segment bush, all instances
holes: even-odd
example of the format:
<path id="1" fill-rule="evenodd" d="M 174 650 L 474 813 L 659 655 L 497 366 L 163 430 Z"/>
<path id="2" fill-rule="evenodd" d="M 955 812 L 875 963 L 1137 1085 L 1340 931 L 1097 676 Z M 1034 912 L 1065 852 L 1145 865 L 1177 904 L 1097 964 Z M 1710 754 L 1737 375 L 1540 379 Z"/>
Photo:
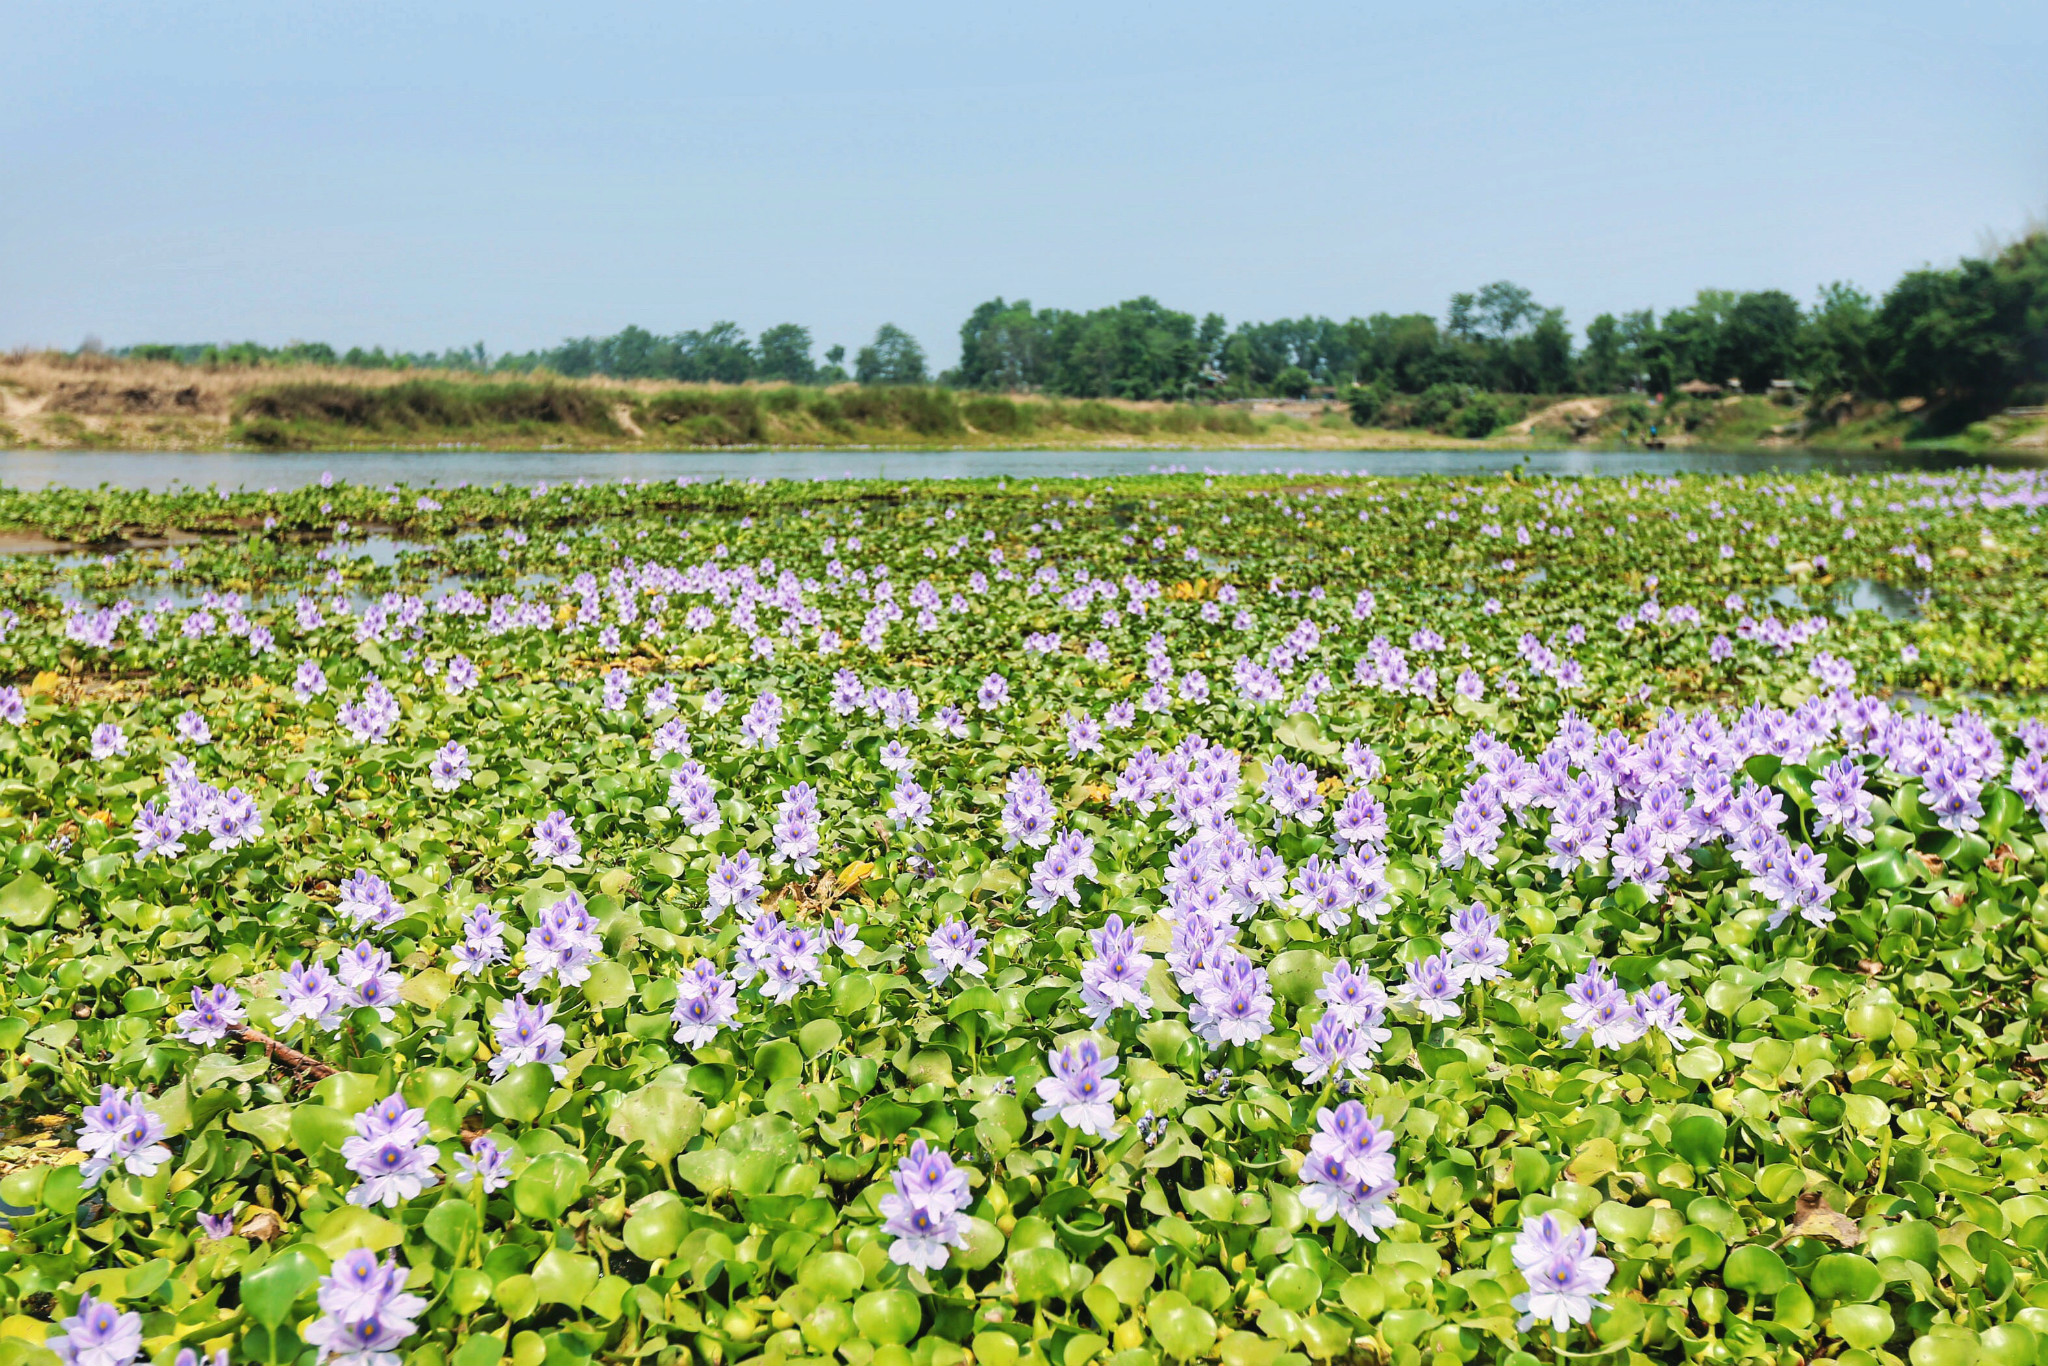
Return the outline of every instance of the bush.
<path id="1" fill-rule="evenodd" d="M 1273 388 L 1276 393 L 1285 397 L 1297 399 L 1304 398 L 1308 393 L 1314 382 L 1309 372 L 1298 366 L 1289 366 L 1279 372 L 1273 383 Z"/>
<path id="2" fill-rule="evenodd" d="M 779 414 L 789 414 L 797 412 L 802 405 L 802 392 L 794 387 L 783 387 L 764 391 L 760 395 L 761 406 L 767 411 Z"/>
<path id="3" fill-rule="evenodd" d="M 1141 410 L 1123 408 L 1100 400 L 1087 400 L 1064 406 L 1060 415 L 1067 425 L 1086 431 L 1138 434 L 1152 430 L 1150 415 Z"/>
<path id="4" fill-rule="evenodd" d="M 763 444 L 768 438 L 768 430 L 758 398 L 747 390 L 691 390 L 668 391 L 656 396 L 644 405 L 642 421 L 674 429 L 687 444 L 701 445 Z"/>
<path id="5" fill-rule="evenodd" d="M 1018 435 L 1032 430 L 1037 424 L 1037 405 L 1019 403 L 1003 397 L 984 396 L 966 399 L 960 404 L 961 414 L 967 424 L 979 431 L 993 435 Z"/>
<path id="6" fill-rule="evenodd" d="M 266 420 L 271 424 L 306 425 L 370 433 L 406 432 L 536 424 L 617 434 L 619 429 L 611 414 L 610 397 L 598 391 L 543 383 L 464 384 L 445 380 L 421 379 L 383 387 L 363 387 L 321 382 L 285 384 L 249 393 L 237 405 L 240 434 L 252 441 L 251 425 Z M 275 426 L 261 428 L 274 441 Z"/>
<path id="7" fill-rule="evenodd" d="M 839 403 L 846 417 L 854 423 L 877 428 L 901 427 L 926 436 L 959 435 L 965 430 L 959 405 L 951 391 L 913 386 L 887 386 L 849 390 L 839 396 Z"/>
<path id="8" fill-rule="evenodd" d="M 1246 436 L 1255 436 L 1259 430 L 1251 415 L 1240 408 L 1215 408 L 1203 417 L 1202 426 L 1211 433 Z"/>
<path id="9" fill-rule="evenodd" d="M 1361 427 L 1370 425 L 1381 412 L 1386 402 L 1386 395 L 1378 385 L 1370 386 L 1353 386 L 1346 391 L 1345 400 L 1353 423 Z"/>
<path id="10" fill-rule="evenodd" d="M 1501 412 L 1491 396 L 1482 395 L 1476 398 L 1455 416 L 1454 426 L 1457 435 L 1471 439 L 1480 439 L 1488 436 L 1502 424 Z"/>
<path id="11" fill-rule="evenodd" d="M 1463 405 L 1467 392 L 1466 386 L 1449 383 L 1439 383 L 1431 386 L 1420 395 L 1415 402 L 1410 420 L 1413 425 L 1436 430 L 1444 430 L 1453 413 Z"/>

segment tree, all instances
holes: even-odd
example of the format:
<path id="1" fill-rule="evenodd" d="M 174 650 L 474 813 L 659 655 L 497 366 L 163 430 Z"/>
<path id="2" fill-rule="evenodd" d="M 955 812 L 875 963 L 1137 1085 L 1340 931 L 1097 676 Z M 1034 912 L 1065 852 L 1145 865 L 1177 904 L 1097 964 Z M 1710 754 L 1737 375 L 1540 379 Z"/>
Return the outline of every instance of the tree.
<path id="1" fill-rule="evenodd" d="M 1448 326 L 1449 333 L 1461 340 L 1503 342 L 1523 329 L 1524 324 L 1540 315 L 1542 311 L 1528 290 L 1509 281 L 1498 281 L 1483 287 L 1475 294 L 1462 293 L 1452 295 Z"/>
<path id="2" fill-rule="evenodd" d="M 1807 315 L 1797 343 L 1799 373 L 1806 379 L 1817 397 L 1842 392 L 1873 394 L 1880 383 L 1871 361 L 1875 313 L 1872 298 L 1847 283 L 1835 282 L 1822 289 L 1815 307 Z"/>
<path id="3" fill-rule="evenodd" d="M 1528 388 L 1535 393 L 1552 394 L 1564 391 L 1571 383 L 1573 341 L 1562 308 L 1545 309 L 1528 337 L 1525 350 Z"/>
<path id="4" fill-rule="evenodd" d="M 1315 379 L 1306 369 L 1296 365 L 1281 370 L 1274 380 L 1273 386 L 1276 392 L 1285 397 L 1297 399 L 1305 398 Z"/>
<path id="5" fill-rule="evenodd" d="M 1747 393 L 1765 393 L 1772 379 L 1789 377 L 1794 368 L 1801 317 L 1797 303 L 1783 291 L 1769 290 L 1742 294 L 1729 309 L 1715 343 L 1715 371 L 1739 381 Z"/>
<path id="6" fill-rule="evenodd" d="M 1027 299 L 1008 305 L 1000 296 L 977 307 L 961 330 L 962 359 L 953 379 L 962 388 L 998 391 L 1027 391 L 1046 387 L 1053 374 L 1053 335 L 1059 314 L 1053 309 L 1034 314 Z"/>
<path id="7" fill-rule="evenodd" d="M 872 343 L 862 348 L 856 355 L 854 377 L 860 384 L 895 385 L 926 383 L 928 377 L 925 354 L 913 337 L 892 323 L 885 323 L 878 330 Z"/>
<path id="8" fill-rule="evenodd" d="M 1622 350 L 1623 344 L 1621 326 L 1612 314 L 1604 313 L 1595 317 L 1587 328 L 1587 343 L 1580 359 L 1579 386 L 1588 393 L 1602 394 L 1618 392 L 1626 387 L 1623 378 Z"/>
<path id="9" fill-rule="evenodd" d="M 794 323 L 787 323 L 768 328 L 762 333 L 758 345 L 758 374 L 764 378 L 779 379 L 798 384 L 814 383 L 817 377 L 817 368 L 811 357 L 813 338 L 809 329 Z"/>

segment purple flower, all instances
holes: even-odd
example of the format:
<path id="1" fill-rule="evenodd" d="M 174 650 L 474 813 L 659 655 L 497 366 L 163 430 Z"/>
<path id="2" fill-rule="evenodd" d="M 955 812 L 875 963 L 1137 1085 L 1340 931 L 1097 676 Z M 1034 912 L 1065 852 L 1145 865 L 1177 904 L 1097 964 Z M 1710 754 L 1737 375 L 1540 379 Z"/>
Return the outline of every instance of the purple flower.
<path id="1" fill-rule="evenodd" d="M 530 855 L 534 862 L 551 864 L 564 869 L 574 869 L 582 864 L 582 846 L 565 811 L 552 810 L 535 828 L 529 845 Z"/>
<path id="2" fill-rule="evenodd" d="M 144 1177 L 152 1176 L 171 1156 L 170 1148 L 161 1141 L 168 1134 L 163 1120 L 145 1106 L 142 1092 L 127 1092 L 102 1083 L 99 1103 L 82 1110 L 78 1147 L 89 1156 L 80 1166 L 86 1187 L 91 1188 L 106 1171 L 117 1167 L 129 1174 Z"/>
<path id="3" fill-rule="evenodd" d="M 94 727 L 90 739 L 92 757 L 98 762 L 126 754 L 128 750 L 128 742 L 119 724 L 107 722 Z"/>
<path id="4" fill-rule="evenodd" d="M 427 1136 L 424 1112 L 408 1107 L 397 1094 L 355 1117 L 356 1135 L 344 1140 L 340 1150 L 349 1169 L 364 1179 L 347 1194 L 349 1202 L 362 1206 L 386 1205 L 394 1208 L 440 1182 L 432 1167 L 440 1152 L 435 1146 L 421 1142 Z"/>
<path id="5" fill-rule="evenodd" d="M 987 945 L 966 922 L 957 918 L 942 925 L 926 939 L 926 948 L 932 964 L 922 971 L 927 981 L 935 986 L 943 985 L 954 972 L 961 972 L 978 978 L 986 975 L 987 967 L 978 957 Z"/>
<path id="6" fill-rule="evenodd" d="M 226 984 L 217 984 L 207 989 L 191 988 L 192 1007 L 176 1016 L 175 1024 L 180 1036 L 190 1042 L 206 1045 L 218 1043 L 243 1022 L 244 1013 L 238 993 Z"/>
<path id="7" fill-rule="evenodd" d="M 1431 1021 L 1444 1021 L 1462 1015 L 1461 984 L 1445 955 L 1433 955 L 1404 965 L 1408 980 L 1398 990 L 1396 1003 L 1413 1009 Z"/>
<path id="8" fill-rule="evenodd" d="M 956 1166 L 947 1153 L 930 1148 L 924 1139 L 916 1140 L 892 1177 L 894 1191 L 884 1195 L 878 1205 L 885 1218 L 884 1231 L 894 1239 L 888 1252 L 893 1263 L 924 1271 L 938 1270 L 948 1262 L 951 1249 L 967 1246 L 958 1218 L 970 1199 L 967 1170 Z"/>
<path id="9" fill-rule="evenodd" d="M 700 958 L 680 982 L 671 1017 L 676 1026 L 674 1037 L 677 1042 L 691 1048 L 700 1048 L 712 1042 L 720 1030 L 729 1026 L 736 1016 L 736 987 L 732 980 L 719 973 L 711 960 Z"/>
<path id="10" fill-rule="evenodd" d="M 1047 1103 L 1032 1115 L 1041 1123 L 1056 1117 L 1080 1133 L 1105 1138 L 1114 1132 L 1116 1124 L 1112 1102 L 1121 1084 L 1107 1075 L 1115 1070 L 1118 1061 L 1113 1057 L 1104 1059 L 1093 1040 L 1087 1040 L 1047 1054 L 1052 1074 L 1036 1083 L 1037 1094 Z"/>
<path id="11" fill-rule="evenodd" d="M 758 906 L 759 897 L 765 885 L 765 871 L 746 849 L 742 849 L 736 855 L 720 857 L 707 882 L 708 902 L 705 918 L 707 924 L 716 922 L 729 907 L 741 916 L 752 916 Z"/>
<path id="12" fill-rule="evenodd" d="M 468 1153 L 455 1153 L 454 1159 L 458 1169 L 450 1178 L 455 1185 L 467 1186 L 472 1180 L 481 1181 L 483 1191 L 487 1194 L 504 1188 L 512 1182 L 507 1155 L 490 1137 L 481 1135 L 470 1142 Z"/>
<path id="13" fill-rule="evenodd" d="M 293 963 L 280 979 L 280 998 L 283 1009 L 277 1021 L 277 1028 L 282 1031 L 301 1021 L 311 1021 L 316 1029 L 332 1033 L 340 1028 L 346 988 L 323 966 L 317 963 L 308 965 L 301 961 Z"/>
<path id="14" fill-rule="evenodd" d="M 1599 1297 L 1605 1292 L 1614 1269 L 1613 1261 L 1597 1255 L 1598 1243 L 1593 1231 L 1581 1229 L 1569 1216 L 1549 1210 L 1533 1224 L 1524 1225 L 1513 1244 L 1513 1261 L 1528 1283 L 1530 1289 L 1510 1302 L 1524 1313 L 1517 1326 L 1523 1332 L 1540 1320 L 1549 1322 L 1555 1332 L 1564 1333 L 1575 1323 L 1589 1323 L 1593 1309 L 1607 1307 Z"/>
<path id="15" fill-rule="evenodd" d="M 415 1330 L 415 1317 L 426 1308 L 426 1300 L 403 1291 L 407 1271 L 392 1258 L 380 1263 L 373 1251 L 355 1249 L 343 1254 L 320 1284 L 317 1299 L 323 1315 L 304 1331 L 305 1340 L 319 1349 L 318 1362 L 339 1358 L 351 1366 L 398 1366 L 400 1358 L 396 1350 Z"/>
<path id="16" fill-rule="evenodd" d="M 116 1305 L 99 1300 L 87 1292 L 80 1300 L 76 1313 L 59 1321 L 60 1334 L 45 1340 L 42 1345 L 52 1351 L 65 1366 L 128 1366 L 140 1356 L 142 1348 L 142 1316 L 136 1312 L 122 1312 Z"/>
<path id="17" fill-rule="evenodd" d="M 1392 1134 L 1375 1122 L 1358 1101 L 1346 1101 L 1335 1109 L 1321 1108 L 1316 1113 L 1318 1132 L 1312 1136 L 1309 1152 L 1301 1167 L 1299 1199 L 1317 1223 L 1341 1218 L 1366 1240 L 1378 1242 L 1379 1229 L 1391 1226 L 1397 1218 L 1388 1201 L 1396 1189 Z"/>
<path id="18" fill-rule="evenodd" d="M 564 1027 L 551 1023 L 554 1007 L 546 1003 L 530 1004 L 522 993 L 502 1003 L 490 1022 L 494 1031 L 494 1055 L 490 1061 L 492 1075 L 499 1078 L 511 1067 L 537 1063 L 549 1065 L 558 1080 L 566 1076 L 565 1055 L 562 1045 L 566 1036 Z"/>
<path id="19" fill-rule="evenodd" d="M 430 781 L 435 790 L 443 793 L 456 791 L 471 775 L 468 750 L 460 742 L 452 740 L 436 753 L 430 764 Z"/>
<path id="20" fill-rule="evenodd" d="M 234 1235 L 235 1220 L 232 1214 L 216 1215 L 200 1211 L 195 1217 L 204 1238 L 210 1241 L 221 1241 Z"/>

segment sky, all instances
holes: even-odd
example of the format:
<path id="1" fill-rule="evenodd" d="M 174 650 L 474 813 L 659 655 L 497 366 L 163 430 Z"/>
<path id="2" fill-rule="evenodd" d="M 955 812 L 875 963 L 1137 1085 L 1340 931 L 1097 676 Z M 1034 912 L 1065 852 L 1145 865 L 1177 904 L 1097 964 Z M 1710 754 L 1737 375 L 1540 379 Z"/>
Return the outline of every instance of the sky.
<path id="1" fill-rule="evenodd" d="M 125 3 L 13 0 L 0 49 L 0 347 L 244 340 L 437 349 L 483 341 L 495 354 L 638 325 L 668 333 L 731 319 L 752 333 L 791 320 L 853 350 L 886 321 L 908 328 L 943 366 L 957 357 L 959 323 L 990 296 L 1086 309 L 1149 293 L 1171 307 L 1240 320 L 1444 310 L 1451 292 L 1511 278 L 1582 326 L 1599 312 L 1685 304 L 1699 288 L 1783 288 L 1804 301 L 1833 279 L 1880 293 L 1905 269 L 1955 261 L 2048 216 L 2048 5 L 2029 3 L 1632 3 L 1244 4 L 1041 0 L 1040 4 L 602 3 Z"/>

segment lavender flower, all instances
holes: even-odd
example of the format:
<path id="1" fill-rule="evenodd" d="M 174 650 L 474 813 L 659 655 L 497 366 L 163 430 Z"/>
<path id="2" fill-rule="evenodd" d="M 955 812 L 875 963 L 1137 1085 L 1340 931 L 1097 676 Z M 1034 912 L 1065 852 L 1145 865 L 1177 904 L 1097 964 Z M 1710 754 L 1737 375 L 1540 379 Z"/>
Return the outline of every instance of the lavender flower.
<path id="1" fill-rule="evenodd" d="M 511 1184 L 508 1156 L 489 1136 L 480 1135 L 471 1141 L 468 1153 L 455 1153 L 454 1159 L 458 1169 L 450 1178 L 455 1185 L 466 1186 L 473 1180 L 480 1181 L 483 1193 L 490 1194 Z"/>
<path id="2" fill-rule="evenodd" d="M 893 1191 L 883 1195 L 878 1205 L 885 1218 L 884 1231 L 894 1239 L 888 1251 L 892 1263 L 927 1272 L 944 1268 L 953 1249 L 967 1246 L 959 1218 L 969 1199 L 967 1170 L 956 1166 L 947 1153 L 930 1148 L 922 1138 L 915 1142 L 892 1176 Z"/>
<path id="3" fill-rule="evenodd" d="M 736 987 L 733 981 L 720 973 L 709 959 L 700 958 L 680 982 L 671 1017 L 676 1025 L 674 1039 L 689 1048 L 701 1048 L 712 1042 L 720 1030 L 729 1026 L 736 1017 Z"/>
<path id="4" fill-rule="evenodd" d="M 60 1334 L 43 1340 L 43 1346 L 53 1352 L 64 1366 L 129 1366 L 142 1354 L 142 1316 L 136 1312 L 122 1312 L 116 1305 L 99 1300 L 89 1292 L 81 1297 L 76 1313 L 59 1321 Z"/>
<path id="5" fill-rule="evenodd" d="M 440 1152 L 435 1146 L 422 1142 L 426 1136 L 425 1112 L 407 1106 L 401 1096 L 395 1094 L 355 1117 L 356 1135 L 344 1140 L 340 1150 L 349 1169 L 364 1179 L 347 1194 L 349 1202 L 362 1206 L 384 1205 L 394 1208 L 440 1182 L 432 1167 Z"/>
<path id="6" fill-rule="evenodd" d="M 1511 1301 L 1513 1307 L 1524 1312 L 1516 1327 L 1523 1332 L 1539 1321 L 1548 1321 L 1555 1332 L 1564 1333 L 1575 1323 L 1589 1323 L 1593 1309 L 1607 1307 L 1599 1297 L 1605 1292 L 1615 1267 L 1611 1260 L 1597 1255 L 1597 1239 L 1592 1231 L 1582 1229 L 1568 1216 L 1552 1210 L 1519 1231 L 1511 1253 L 1516 1266 L 1528 1282 L 1529 1290 Z"/>
<path id="7" fill-rule="evenodd" d="M 399 1366 L 401 1359 L 396 1349 L 416 1330 L 415 1317 L 426 1308 L 427 1301 L 403 1290 L 408 1271 L 391 1258 L 379 1263 L 375 1253 L 363 1248 L 344 1253 L 319 1285 L 318 1302 L 323 1315 L 304 1331 L 305 1340 L 319 1349 L 318 1363 L 339 1357 L 349 1366 Z"/>
<path id="8" fill-rule="evenodd" d="M 1104 1059 L 1093 1040 L 1085 1040 L 1047 1055 L 1052 1074 L 1036 1083 L 1037 1095 L 1047 1103 L 1032 1115 L 1041 1123 L 1056 1117 L 1080 1133 L 1105 1138 L 1114 1132 L 1116 1124 L 1112 1102 L 1121 1084 L 1108 1076 L 1118 1065 L 1115 1057 Z"/>
<path id="9" fill-rule="evenodd" d="M 237 991 L 224 984 L 217 984 L 206 990 L 196 986 L 191 989 L 192 1007 L 176 1016 L 175 1024 L 180 1036 L 190 1042 L 207 1045 L 219 1042 L 244 1021 L 244 1011 Z"/>
<path id="10" fill-rule="evenodd" d="M 954 972 L 961 972 L 978 978 L 986 975 L 987 965 L 978 957 L 987 945 L 966 922 L 957 918 L 939 927 L 926 939 L 926 948 L 932 964 L 923 970 L 924 978 L 934 986 L 943 985 Z"/>
<path id="11" fill-rule="evenodd" d="M 468 750 L 460 742 L 452 740 L 436 753 L 430 764 L 430 781 L 435 790 L 444 793 L 456 791 L 471 775 Z"/>
<path id="12" fill-rule="evenodd" d="M 1377 1243 L 1380 1229 L 1391 1226 L 1397 1218 L 1388 1201 L 1395 1191 L 1394 1135 L 1377 1124 L 1358 1101 L 1347 1101 L 1334 1109 L 1322 1108 L 1316 1114 L 1318 1128 L 1301 1169 L 1299 1199 L 1317 1223 L 1340 1218 L 1363 1238 Z"/>
<path id="13" fill-rule="evenodd" d="M 573 869 L 582 865 L 582 845 L 565 811 L 552 810 L 535 828 L 529 846 L 530 855 L 534 862 L 551 864 L 564 869 Z"/>
<path id="14" fill-rule="evenodd" d="M 490 1061 L 492 1076 L 501 1078 L 510 1067 L 541 1063 L 549 1065 L 558 1080 L 566 1076 L 565 1057 L 562 1046 L 566 1035 L 563 1026 L 551 1023 L 554 1007 L 547 1003 L 530 1004 L 522 994 L 502 1002 L 490 1022 L 494 1032 L 494 1055 Z"/>
<path id="15" fill-rule="evenodd" d="M 1404 964 L 1408 979 L 1397 991 L 1396 1003 L 1412 1009 L 1430 1021 L 1439 1022 L 1455 1018 L 1462 1014 L 1461 981 L 1444 955 L 1434 955 Z"/>
<path id="16" fill-rule="evenodd" d="M 160 1141 L 168 1135 L 164 1121 L 145 1105 L 142 1093 L 120 1090 L 102 1083 L 99 1103 L 82 1110 L 78 1147 L 89 1156 L 80 1166 L 86 1187 L 91 1189 L 105 1172 L 116 1167 L 133 1176 L 150 1177 L 172 1156 L 169 1147 Z"/>

